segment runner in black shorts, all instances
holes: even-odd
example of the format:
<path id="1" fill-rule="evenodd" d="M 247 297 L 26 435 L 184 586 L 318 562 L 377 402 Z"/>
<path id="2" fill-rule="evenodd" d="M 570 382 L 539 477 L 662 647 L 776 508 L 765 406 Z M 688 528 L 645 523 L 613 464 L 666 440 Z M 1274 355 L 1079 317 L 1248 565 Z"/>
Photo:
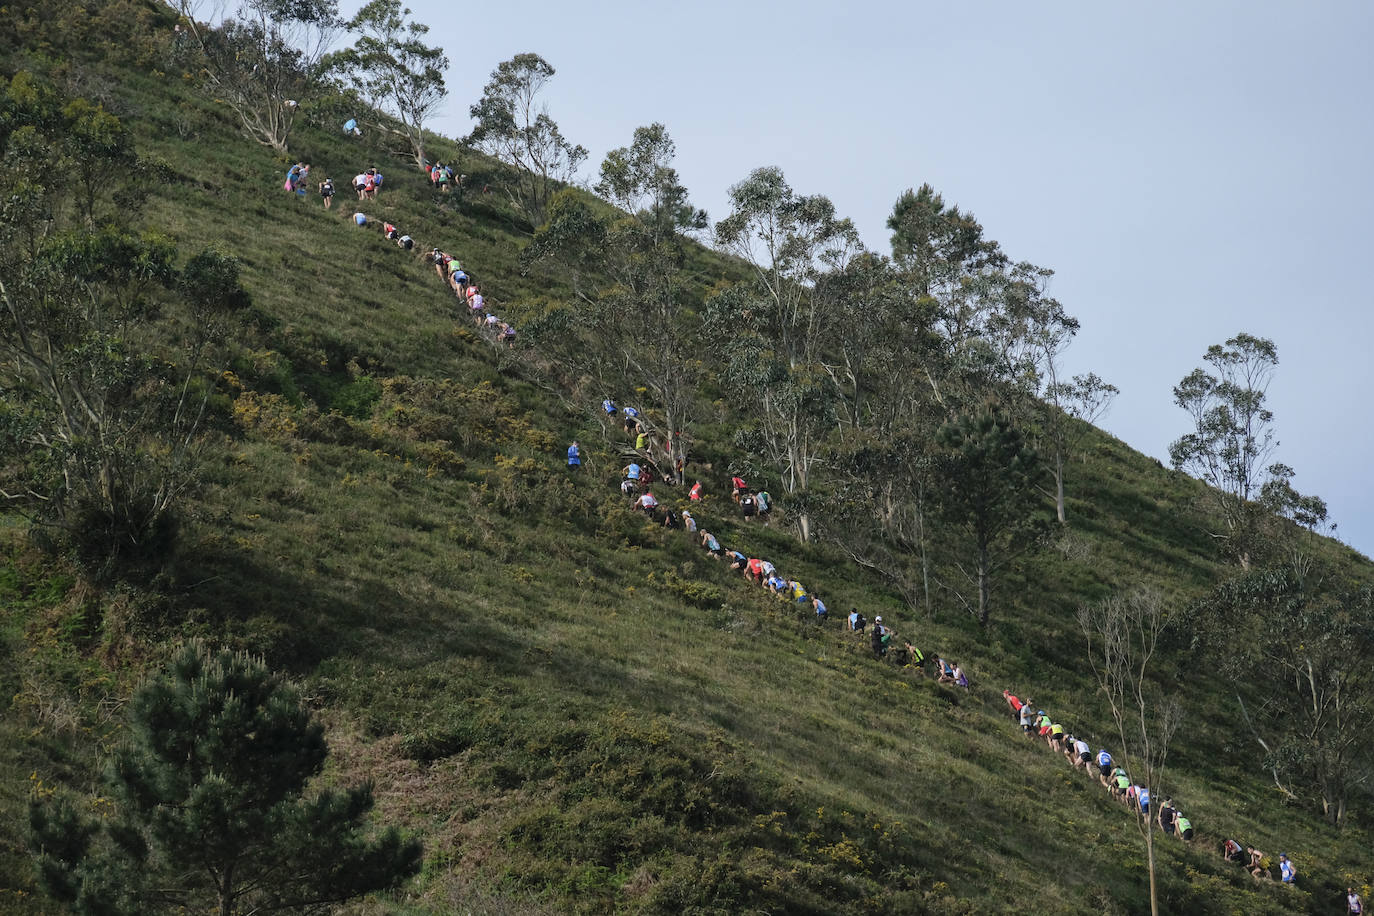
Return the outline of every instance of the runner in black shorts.
<path id="1" fill-rule="evenodd" d="M 1091 774 L 1091 768 L 1092 754 L 1089 745 L 1079 737 L 1073 738 L 1073 746 L 1076 753 L 1076 760 L 1071 760 L 1074 770 L 1081 766 L 1087 773 Z"/>
<path id="2" fill-rule="evenodd" d="M 1099 750 L 1096 760 L 1099 770 L 1101 783 L 1105 786 L 1110 787 L 1109 779 L 1110 779 L 1114 761 L 1110 753 L 1104 748 Z"/>

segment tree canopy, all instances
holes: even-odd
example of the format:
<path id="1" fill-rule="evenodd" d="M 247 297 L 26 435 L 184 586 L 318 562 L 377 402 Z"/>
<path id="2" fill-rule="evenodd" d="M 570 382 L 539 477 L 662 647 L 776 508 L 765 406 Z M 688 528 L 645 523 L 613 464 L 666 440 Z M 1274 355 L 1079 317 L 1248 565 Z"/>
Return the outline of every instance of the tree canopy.
<path id="1" fill-rule="evenodd" d="M 347 24 L 348 30 L 361 33 L 354 46 L 330 56 L 323 65 L 360 89 L 364 99 L 375 109 L 393 119 L 397 126 L 386 125 L 386 129 L 401 136 L 419 168 L 426 165 L 425 125 L 448 95 L 444 77 L 450 63 L 442 49 L 424 44 L 429 26 L 408 19 L 412 12 L 398 0 L 372 0 L 361 8 Z"/>
<path id="2" fill-rule="evenodd" d="M 1272 340 L 1242 333 L 1219 345 L 1211 345 L 1203 358 L 1214 370 L 1194 369 L 1173 390 L 1175 403 L 1189 414 L 1193 428 L 1169 446 L 1173 467 L 1195 474 L 1206 483 L 1223 527 L 1212 535 L 1224 543 L 1229 554 L 1247 568 L 1258 552 L 1262 553 L 1270 542 L 1268 522 L 1276 515 L 1286 515 L 1312 528 L 1326 519 L 1326 505 L 1318 498 L 1299 495 L 1288 482 L 1295 473 L 1287 465 L 1269 462 L 1278 444 L 1273 426 L 1274 414 L 1266 407 L 1267 390 L 1279 361 L 1277 348 Z"/>
<path id="3" fill-rule="evenodd" d="M 246 0 L 233 17 L 226 17 L 217 25 L 197 22 L 200 0 L 179 0 L 174 4 L 182 14 L 197 47 L 200 86 L 210 98 L 231 108 L 247 135 L 283 155 L 287 150 L 301 99 L 316 92 L 320 84 L 318 66 L 335 37 L 341 24 L 336 0 Z"/>
<path id="4" fill-rule="evenodd" d="M 571 181 L 588 155 L 586 148 L 566 140 L 542 98 L 543 91 L 556 72 L 550 64 L 537 54 L 523 53 L 503 62 L 493 71 L 480 99 L 471 106 L 470 114 L 478 122 L 467 141 L 511 167 L 516 172 L 508 193 L 535 228 L 544 222 L 550 199 L 559 186 Z"/>
<path id="5" fill-rule="evenodd" d="M 572 310 L 560 310 L 536 320 L 529 330 L 530 338 L 591 377 L 607 393 L 643 388 L 647 396 L 640 418 L 654 438 L 649 452 L 664 474 L 681 483 L 701 394 L 699 384 L 703 374 L 698 286 L 685 271 L 686 235 L 705 227 L 706 213 L 694 209 L 673 165 L 675 147 L 663 124 L 637 128 L 631 145 L 610 151 L 602 164 L 597 192 L 623 209 L 619 212 L 596 209 L 571 191 L 556 195 L 548 219 L 525 254 L 526 264 L 552 258 L 569 270 L 579 302 Z M 571 336 L 564 333 L 572 327 L 582 332 Z"/>

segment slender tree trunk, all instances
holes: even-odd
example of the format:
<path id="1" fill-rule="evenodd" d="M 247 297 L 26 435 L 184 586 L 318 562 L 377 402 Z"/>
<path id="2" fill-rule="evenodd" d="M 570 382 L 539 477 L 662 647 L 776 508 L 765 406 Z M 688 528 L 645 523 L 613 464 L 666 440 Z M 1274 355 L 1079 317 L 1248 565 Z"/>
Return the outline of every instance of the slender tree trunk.
<path id="1" fill-rule="evenodd" d="M 807 485 L 807 469 L 802 451 L 793 441 L 788 447 L 788 457 L 790 480 L 789 492 L 794 493 L 799 490 L 804 490 Z M 808 513 L 802 512 L 797 515 L 797 520 L 800 541 L 805 543 L 810 541 L 810 521 Z M 798 435 L 794 425 L 791 433 L 794 438 Z"/>
<path id="2" fill-rule="evenodd" d="M 1057 451 L 1055 455 L 1055 463 L 1054 474 L 1056 489 L 1056 506 L 1058 523 L 1064 524 L 1066 520 L 1063 477 L 1064 473 L 1064 457 L 1062 451 Z"/>
<path id="3" fill-rule="evenodd" d="M 1156 868 L 1152 842 L 1153 832 L 1149 818 L 1142 814 L 1147 852 L 1147 861 L 1151 912 L 1152 916 L 1158 916 L 1159 912 L 1157 895 Z M 1155 797 L 1151 794 L 1151 804 L 1153 805 Z"/>
<path id="4" fill-rule="evenodd" d="M 929 559 L 926 540 L 924 505 L 924 483 L 918 484 L 917 505 L 918 547 L 920 555 L 922 578 L 923 594 L 926 614 L 929 619 L 933 615 L 930 588 Z"/>
<path id="5" fill-rule="evenodd" d="M 981 626 L 986 627 L 988 623 L 990 613 L 989 594 L 989 552 L 986 544 L 980 544 L 978 552 L 978 565 L 977 569 L 979 621 Z"/>
<path id="6" fill-rule="evenodd" d="M 233 916 L 233 895 L 232 891 L 233 865 L 229 864 L 225 869 L 218 883 L 218 916 Z"/>
<path id="7" fill-rule="evenodd" d="M 1345 804 L 1344 793 L 1333 785 L 1328 779 L 1322 790 L 1322 804 L 1324 817 L 1334 826 L 1339 826 L 1345 811 Z"/>

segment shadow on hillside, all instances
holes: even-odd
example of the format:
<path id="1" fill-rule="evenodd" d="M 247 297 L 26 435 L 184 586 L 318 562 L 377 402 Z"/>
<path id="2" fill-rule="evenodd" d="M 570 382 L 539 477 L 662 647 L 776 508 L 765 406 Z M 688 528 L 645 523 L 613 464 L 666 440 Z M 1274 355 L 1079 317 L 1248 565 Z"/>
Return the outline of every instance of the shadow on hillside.
<path id="1" fill-rule="evenodd" d="M 404 668 L 422 665 L 437 658 L 478 658 L 498 672 L 514 671 L 525 665 L 526 646 L 483 617 L 437 601 L 411 598 L 399 592 L 384 575 L 359 569 L 343 577 L 315 569 L 305 572 L 265 562 L 265 558 L 252 552 L 212 549 L 181 561 L 174 591 L 181 595 L 180 605 L 189 610 L 188 618 L 203 618 L 204 625 L 238 646 L 265 655 L 273 664 L 304 673 L 325 659 L 343 654 Z M 399 644 L 407 651 L 394 651 Z"/>

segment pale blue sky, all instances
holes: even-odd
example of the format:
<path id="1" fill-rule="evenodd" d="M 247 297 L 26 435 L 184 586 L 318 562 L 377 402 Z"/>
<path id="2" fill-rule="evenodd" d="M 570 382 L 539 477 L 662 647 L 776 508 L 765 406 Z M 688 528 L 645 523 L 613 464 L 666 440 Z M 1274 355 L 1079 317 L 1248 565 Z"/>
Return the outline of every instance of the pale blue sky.
<path id="1" fill-rule="evenodd" d="M 827 194 L 858 225 L 868 247 L 888 251 L 885 218 L 901 190 L 929 181 L 949 201 L 973 212 L 1010 255 L 1055 269 L 1053 292 L 1084 326 L 1067 359 L 1072 371 L 1095 370 L 1123 390 L 1103 426 L 1138 449 L 1167 461 L 1168 442 L 1185 431 L 1186 415 L 1172 404 L 1171 388 L 1215 344 L 1241 330 L 1275 339 L 1282 361 L 1269 394 L 1282 444 L 1277 457 L 1297 468 L 1297 488 L 1326 497 L 1341 537 L 1366 553 L 1374 551 L 1374 497 L 1365 479 L 1374 440 L 1367 401 L 1374 393 L 1368 227 L 1374 192 L 1369 170 L 1374 137 L 1374 5 L 1366 2 L 1089 4 L 1084 2 L 893 3 L 721 2 L 662 4 L 534 1 L 469 10 L 435 0 L 412 0 L 410 6 L 452 58 L 449 101 L 436 127 L 456 136 L 470 129 L 467 111 L 497 62 L 530 50 L 557 67 L 547 102 L 568 137 L 591 150 L 588 177 L 609 149 L 628 143 L 634 127 L 661 120 L 677 142 L 679 169 L 696 203 L 721 218 L 728 187 L 759 165 L 779 165 L 798 192 Z"/>

